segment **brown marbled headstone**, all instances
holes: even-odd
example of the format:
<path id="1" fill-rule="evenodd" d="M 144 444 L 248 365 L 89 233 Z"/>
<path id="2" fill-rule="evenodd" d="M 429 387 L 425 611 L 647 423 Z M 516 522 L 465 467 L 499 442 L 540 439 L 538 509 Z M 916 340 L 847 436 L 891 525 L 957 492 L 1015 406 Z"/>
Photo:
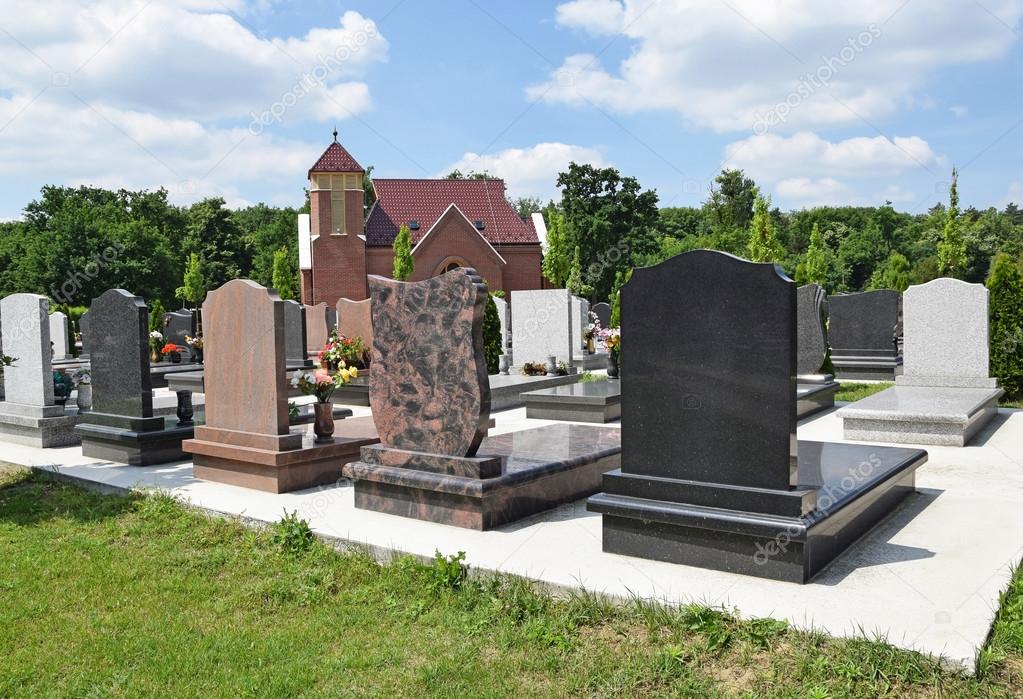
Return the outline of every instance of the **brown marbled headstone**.
<path id="1" fill-rule="evenodd" d="M 374 338 L 369 396 L 375 422 L 382 446 L 456 457 L 474 456 L 487 431 L 490 409 L 490 391 L 483 346 L 482 326 L 487 289 L 474 269 L 461 268 L 421 282 L 405 283 L 378 276 L 369 276 Z"/>
<path id="2" fill-rule="evenodd" d="M 327 305 L 324 301 L 314 306 L 306 304 L 306 340 L 307 350 L 311 355 L 320 352 L 326 343 L 329 335 L 327 309 Z"/>
<path id="3" fill-rule="evenodd" d="M 360 337 L 365 348 L 373 347 L 373 332 L 371 308 L 371 300 L 355 301 L 345 298 L 340 298 L 336 305 L 338 321 L 338 326 L 340 333 L 349 338 Z"/>
<path id="4" fill-rule="evenodd" d="M 284 323 L 284 303 L 275 292 L 249 280 L 236 279 L 209 293 L 203 305 L 205 364 L 205 426 L 196 426 L 195 439 L 261 449 L 283 450 L 300 448 L 301 433 L 289 434 Z"/>

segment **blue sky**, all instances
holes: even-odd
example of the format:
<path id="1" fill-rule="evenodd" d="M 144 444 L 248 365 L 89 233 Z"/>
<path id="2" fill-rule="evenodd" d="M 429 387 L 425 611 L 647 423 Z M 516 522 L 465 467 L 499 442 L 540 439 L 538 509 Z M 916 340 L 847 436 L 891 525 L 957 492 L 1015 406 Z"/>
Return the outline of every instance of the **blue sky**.
<path id="1" fill-rule="evenodd" d="M 47 182 L 136 188 L 165 186 L 178 203 L 222 195 L 231 205 L 300 203 L 305 171 L 330 140 L 334 123 L 352 154 L 381 177 L 438 177 L 453 168 L 485 169 L 506 178 L 511 196 L 556 197 L 555 176 L 571 159 L 616 167 L 658 191 L 663 205 L 698 205 L 722 165 L 745 168 L 781 208 L 844 203 L 874 205 L 890 198 L 898 209 L 920 211 L 945 198 L 951 166 L 959 165 L 962 202 L 983 207 L 1023 201 L 1023 98 L 1017 84 L 1023 68 L 1023 0 L 778 2 L 755 0 L 573 0 L 562 2 L 471 0 L 385 0 L 374 2 L 239 0 L 41 0 L 30 5 L 0 0 L 0 218 L 14 218 Z"/>

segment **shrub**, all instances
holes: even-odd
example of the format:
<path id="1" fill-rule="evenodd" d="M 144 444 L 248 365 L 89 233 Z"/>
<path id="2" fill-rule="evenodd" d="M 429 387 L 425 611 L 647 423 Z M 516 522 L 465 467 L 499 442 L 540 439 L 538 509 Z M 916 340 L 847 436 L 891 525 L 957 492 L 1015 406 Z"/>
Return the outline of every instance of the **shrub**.
<path id="1" fill-rule="evenodd" d="M 990 349 L 991 371 L 998 379 L 1010 398 L 1015 399 L 1023 396 L 1023 274 L 1012 259 L 1006 253 L 999 253 L 994 259 L 986 284 L 990 294 Z"/>
<path id="2" fill-rule="evenodd" d="M 498 310 L 492 294 L 488 294 L 485 310 L 483 325 L 484 350 L 488 374 L 497 374 L 499 370 L 499 358 L 504 352 L 502 345 L 501 326 Z"/>

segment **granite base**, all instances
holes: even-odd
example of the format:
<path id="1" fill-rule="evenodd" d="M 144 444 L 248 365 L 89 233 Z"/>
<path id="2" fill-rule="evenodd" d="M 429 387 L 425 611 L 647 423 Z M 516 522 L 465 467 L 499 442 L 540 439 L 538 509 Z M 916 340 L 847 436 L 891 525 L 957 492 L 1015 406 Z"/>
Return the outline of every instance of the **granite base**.
<path id="1" fill-rule="evenodd" d="M 844 438 L 850 440 L 963 447 L 997 414 L 998 401 L 1005 391 L 999 388 L 946 388 L 897 385 L 845 407 L 836 414 L 843 419 Z"/>
<path id="2" fill-rule="evenodd" d="M 620 382 L 604 380 L 570 384 L 553 388 L 532 391 L 522 394 L 523 401 L 527 411 L 526 418 L 580 422 L 605 423 L 620 419 L 621 415 L 621 399 Z"/>
<path id="3" fill-rule="evenodd" d="M 893 381 L 902 371 L 903 358 L 892 353 L 873 353 L 869 352 L 844 354 L 833 351 L 831 359 L 835 370 L 835 377 L 840 380 Z"/>
<path id="4" fill-rule="evenodd" d="M 587 496 L 599 490 L 603 474 L 621 465 L 620 430 L 588 425 L 552 425 L 486 438 L 474 458 L 450 457 L 376 447 L 364 448 L 361 460 L 345 467 L 345 474 L 355 482 L 355 507 L 477 530 L 491 529 Z"/>
<path id="5" fill-rule="evenodd" d="M 42 448 L 73 446 L 79 444 L 80 440 L 74 429 L 79 419 L 77 409 L 58 406 L 47 406 L 45 416 L 34 415 L 22 410 L 11 410 L 17 404 L 3 403 L 0 407 L 0 440 L 31 447 Z"/>
<path id="6" fill-rule="evenodd" d="M 178 426 L 176 417 L 161 417 L 137 419 L 99 413 L 85 413 L 74 430 L 81 438 L 83 456 L 136 466 L 147 466 L 183 460 L 187 458 L 182 449 L 182 441 L 193 437 L 194 425 Z"/>
<path id="7" fill-rule="evenodd" d="M 491 392 L 491 412 L 520 407 L 524 404 L 524 394 L 533 391 L 577 383 L 580 379 L 580 374 L 572 374 L 549 376 L 528 376 L 517 373 L 489 375 L 489 381 Z"/>
<path id="8" fill-rule="evenodd" d="M 804 381 L 803 377 L 797 377 L 797 419 L 803 419 L 834 407 L 835 395 L 840 388 L 840 384 L 829 377 L 827 381 Z"/>
<path id="9" fill-rule="evenodd" d="M 360 448 L 378 442 L 377 433 L 371 417 L 335 421 L 334 443 L 315 444 L 311 431 L 301 432 L 301 446 L 295 449 L 279 450 L 225 443 L 221 440 L 205 439 L 202 428 L 196 429 L 196 438 L 183 442 L 183 450 L 192 456 L 194 478 L 275 493 L 283 493 L 336 483 L 342 476 L 342 466 L 359 458 Z"/>
<path id="10" fill-rule="evenodd" d="M 574 354 L 572 360 L 571 364 L 576 368 L 583 371 L 588 371 L 604 369 L 607 367 L 608 355 L 606 351 L 599 351 L 589 355 L 581 350 Z"/>
<path id="11" fill-rule="evenodd" d="M 589 499 L 587 509 L 603 514 L 603 551 L 608 552 L 798 583 L 808 582 L 865 533 L 886 517 L 915 487 L 915 470 L 927 460 L 927 453 L 921 450 L 800 441 L 796 488 L 791 491 L 768 491 L 636 476 L 616 471 L 605 475 L 603 492 Z"/>

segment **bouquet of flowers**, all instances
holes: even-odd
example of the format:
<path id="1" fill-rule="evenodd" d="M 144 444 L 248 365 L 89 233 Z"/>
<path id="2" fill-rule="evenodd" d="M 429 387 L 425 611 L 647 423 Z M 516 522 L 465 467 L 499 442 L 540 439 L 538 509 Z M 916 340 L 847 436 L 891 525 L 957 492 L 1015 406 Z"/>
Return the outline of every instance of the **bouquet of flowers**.
<path id="1" fill-rule="evenodd" d="M 318 356 L 320 366 L 327 368 L 354 367 L 363 363 L 364 353 L 364 347 L 361 338 L 357 337 L 349 338 L 342 335 L 335 328 Z"/>
<path id="2" fill-rule="evenodd" d="M 583 335 L 583 339 L 588 342 L 597 337 L 601 330 L 601 325 L 598 317 L 592 310 L 589 314 L 589 321 L 584 330 Z"/>
<path id="3" fill-rule="evenodd" d="M 177 345 L 173 343 L 168 343 L 162 347 L 161 352 L 164 356 L 169 356 L 180 352 L 181 348 Z"/>
<path id="4" fill-rule="evenodd" d="M 343 366 L 339 369 L 333 372 L 325 368 L 319 368 L 312 371 L 304 370 L 296 371 L 291 380 L 292 387 L 298 389 L 305 395 L 314 395 L 319 403 L 328 403 L 335 390 L 349 383 L 351 379 L 358 377 L 358 371 L 355 367 L 349 368 Z"/>
<path id="5" fill-rule="evenodd" d="M 162 333 L 154 330 L 149 333 L 149 339 L 150 349 L 157 352 L 161 351 L 164 341 L 164 337 Z"/>
<path id="6" fill-rule="evenodd" d="M 199 350 L 203 349 L 203 338 L 201 334 L 197 334 L 195 337 L 187 335 L 185 337 L 186 344 L 193 350 Z"/>
<path id="7" fill-rule="evenodd" d="M 601 329 L 598 334 L 601 345 L 608 351 L 609 355 L 617 360 L 621 349 L 621 337 L 620 328 L 614 328 Z"/>

